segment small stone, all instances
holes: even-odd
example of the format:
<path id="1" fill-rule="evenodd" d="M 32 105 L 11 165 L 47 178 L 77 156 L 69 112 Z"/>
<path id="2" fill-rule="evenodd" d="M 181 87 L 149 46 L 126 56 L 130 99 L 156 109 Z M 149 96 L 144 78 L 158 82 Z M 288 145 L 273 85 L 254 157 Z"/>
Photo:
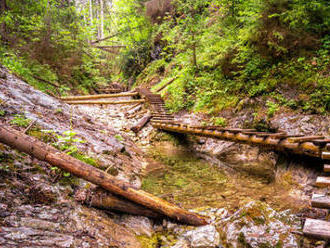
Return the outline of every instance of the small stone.
<path id="1" fill-rule="evenodd" d="M 216 247 L 219 245 L 220 241 L 220 236 L 216 229 L 213 225 L 207 225 L 205 226 L 199 227 L 193 230 L 186 232 L 183 236 L 189 241 L 192 248 Z"/>

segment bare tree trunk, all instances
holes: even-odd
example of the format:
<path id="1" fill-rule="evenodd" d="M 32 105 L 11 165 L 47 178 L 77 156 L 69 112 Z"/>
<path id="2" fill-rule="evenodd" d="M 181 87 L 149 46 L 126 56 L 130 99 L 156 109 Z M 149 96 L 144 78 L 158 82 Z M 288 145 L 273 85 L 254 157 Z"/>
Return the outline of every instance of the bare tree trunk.
<path id="1" fill-rule="evenodd" d="M 8 42 L 7 31 L 7 27 L 5 23 L 6 22 L 2 22 L 0 28 L 1 40 L 4 42 Z M 4 14 L 4 12 L 8 9 L 7 5 L 6 0 L 0 0 L 0 15 Z"/>
<path id="2" fill-rule="evenodd" d="M 98 38 L 103 39 L 104 35 L 104 3 L 103 1 L 105 0 L 100 0 L 100 37 Z"/>
<path id="3" fill-rule="evenodd" d="M 10 146 L 20 151 L 31 155 L 40 160 L 45 161 L 52 165 L 56 166 L 76 176 L 84 179 L 102 187 L 112 193 L 119 195 L 136 203 L 144 206 L 169 217 L 181 222 L 197 226 L 207 224 L 208 222 L 205 217 L 187 211 L 181 208 L 144 191 L 135 188 L 131 185 L 125 182 L 119 180 L 115 177 L 90 165 L 84 163 L 36 139 L 15 130 L 10 127 L 0 123 L 0 142 Z"/>
<path id="4" fill-rule="evenodd" d="M 83 189 L 78 190 L 75 194 L 75 200 L 76 200 L 85 204 L 93 207 L 112 211 L 112 210 L 135 215 L 140 215 L 153 218 L 164 218 L 164 216 L 154 211 L 143 206 L 114 195 L 110 193 L 99 187 L 98 188 L 89 190 Z"/>
<path id="5" fill-rule="evenodd" d="M 193 56 L 193 65 L 196 69 L 197 67 L 197 61 L 196 48 L 196 44 L 195 35 L 193 32 L 192 36 L 193 42 L 192 46 Z"/>
<path id="6" fill-rule="evenodd" d="M 92 0 L 89 0 L 89 12 L 90 24 L 92 27 L 93 23 L 93 5 Z"/>

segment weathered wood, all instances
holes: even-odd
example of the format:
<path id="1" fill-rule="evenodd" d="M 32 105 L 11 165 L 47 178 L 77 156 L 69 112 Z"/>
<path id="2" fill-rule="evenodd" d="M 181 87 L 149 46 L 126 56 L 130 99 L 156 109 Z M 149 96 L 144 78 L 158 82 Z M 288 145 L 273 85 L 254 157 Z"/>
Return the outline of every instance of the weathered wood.
<path id="1" fill-rule="evenodd" d="M 324 172 L 330 172 L 330 164 L 325 164 L 324 167 Z"/>
<path id="2" fill-rule="evenodd" d="M 316 140 L 312 140 L 313 143 L 320 146 L 324 147 L 325 146 L 329 143 L 330 145 L 330 139 L 318 139 Z"/>
<path id="3" fill-rule="evenodd" d="M 146 100 L 141 99 L 140 100 L 136 100 L 118 101 L 86 101 L 83 100 L 79 101 L 68 101 L 65 103 L 72 104 L 76 104 L 74 105 L 81 104 L 103 104 L 108 105 L 125 104 L 131 104 L 142 103 Z"/>
<path id="4" fill-rule="evenodd" d="M 153 218 L 160 218 L 164 217 L 164 216 L 156 212 L 141 205 L 135 203 L 128 200 L 112 194 L 108 192 L 103 189 L 98 187 L 99 188 L 89 190 L 83 189 L 78 190 L 75 194 L 75 200 L 83 203 L 89 206 L 112 211 L 112 210 L 135 215 L 140 215 Z"/>
<path id="5" fill-rule="evenodd" d="M 330 185 L 330 177 L 325 177 L 319 176 L 318 178 L 317 176 L 316 183 L 315 182 L 316 186 L 321 187 L 329 187 Z"/>
<path id="6" fill-rule="evenodd" d="M 323 159 L 330 160 L 330 152 L 322 152 L 321 158 Z"/>
<path id="7" fill-rule="evenodd" d="M 312 197 L 311 202 L 312 207 L 321 208 L 330 209 L 330 196 L 325 195 L 317 194 L 314 193 Z"/>
<path id="8" fill-rule="evenodd" d="M 125 113 L 125 115 L 126 117 L 131 116 L 138 112 L 142 109 L 142 105 L 140 103 L 134 106 L 136 106 L 136 107 L 129 110 Z"/>
<path id="9" fill-rule="evenodd" d="M 303 232 L 305 235 L 311 237 L 321 239 L 330 240 L 330 222 L 319 220 L 311 219 L 307 218 L 304 225 Z"/>
<path id="10" fill-rule="evenodd" d="M 221 128 L 214 126 L 205 126 L 207 127 L 200 126 L 178 125 L 174 125 L 173 123 L 165 121 L 159 121 L 157 122 L 153 122 L 153 127 L 169 131 L 188 134 L 192 134 L 200 136 L 204 136 L 214 138 L 247 144 L 254 144 L 259 145 L 266 146 L 275 150 L 282 151 L 290 151 L 297 154 L 302 154 L 315 157 L 321 157 L 321 153 L 322 151 L 320 147 L 315 145 L 311 142 L 295 143 L 290 143 L 287 138 L 281 139 L 283 138 L 271 137 L 265 137 L 256 135 L 256 132 L 246 131 L 245 129 L 227 128 Z"/>
<path id="11" fill-rule="evenodd" d="M 173 78 L 166 83 L 158 89 L 156 91 L 157 93 L 161 91 L 176 80 L 178 78 L 176 77 Z"/>
<path id="12" fill-rule="evenodd" d="M 193 225 L 204 225 L 208 223 L 205 217 L 187 211 L 177 206 L 150 194 L 142 190 L 140 190 L 125 182 L 119 180 L 113 176 L 105 172 L 72 157 L 36 139 L 21 133 L 8 126 L 0 124 L 0 142 L 10 146 L 20 151 L 31 155 L 40 160 L 45 161 L 54 166 L 56 166 L 76 176 L 98 185 L 112 193 L 119 195 L 136 203 L 140 204 L 157 212 L 181 222 Z"/>
<path id="13" fill-rule="evenodd" d="M 139 120 L 137 124 L 132 127 L 131 126 L 131 130 L 135 133 L 138 133 L 149 121 L 152 117 L 152 116 L 153 115 L 149 114 L 145 116 L 140 120 Z"/>
<path id="14" fill-rule="evenodd" d="M 61 97 L 60 99 L 64 101 L 79 100 L 99 99 L 104 98 L 111 98 L 124 97 L 135 96 L 139 93 L 135 92 L 126 92 L 128 93 L 110 94 L 101 94 L 93 95 L 75 96 Z"/>
<path id="15" fill-rule="evenodd" d="M 318 139 L 322 139 L 325 137 L 323 136 L 303 136 L 305 137 L 289 138 L 288 137 L 288 142 L 293 143 L 299 143 L 303 142 L 312 141 Z"/>

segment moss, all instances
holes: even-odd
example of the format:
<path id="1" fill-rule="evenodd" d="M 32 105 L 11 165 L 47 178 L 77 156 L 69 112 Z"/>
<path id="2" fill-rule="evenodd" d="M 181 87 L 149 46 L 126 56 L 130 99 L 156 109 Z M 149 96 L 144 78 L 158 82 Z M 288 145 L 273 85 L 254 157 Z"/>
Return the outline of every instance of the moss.
<path id="1" fill-rule="evenodd" d="M 98 168 L 100 167 L 100 164 L 98 160 L 89 156 L 86 155 L 81 152 L 76 152 L 72 154 L 70 154 L 74 157 L 79 160 L 83 162 L 91 165 Z"/>
<path id="2" fill-rule="evenodd" d="M 192 156 L 187 157 L 183 154 L 165 154 L 161 154 L 154 150 L 151 153 L 154 159 L 160 161 L 168 167 L 164 170 L 156 171 L 144 177 L 142 181 L 142 188 L 147 191 L 154 194 L 159 195 L 170 201 L 174 201 L 188 207 L 196 207 L 208 205 L 216 206 L 218 202 L 224 198 L 221 196 L 224 185 L 227 179 L 223 172 L 211 165 L 199 159 Z"/>
<path id="3" fill-rule="evenodd" d="M 247 242 L 245 238 L 245 236 L 243 232 L 240 232 L 238 236 L 237 240 L 239 244 L 238 248 L 239 247 L 244 248 L 252 248 Z"/>

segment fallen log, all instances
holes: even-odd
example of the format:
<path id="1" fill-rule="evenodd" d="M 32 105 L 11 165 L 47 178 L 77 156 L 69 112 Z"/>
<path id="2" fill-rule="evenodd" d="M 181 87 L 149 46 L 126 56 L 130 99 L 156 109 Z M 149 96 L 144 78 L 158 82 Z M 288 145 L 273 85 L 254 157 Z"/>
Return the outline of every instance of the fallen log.
<path id="1" fill-rule="evenodd" d="M 130 116 L 134 114 L 142 109 L 142 105 L 140 104 L 137 105 L 133 108 L 127 111 L 125 114 L 126 118 L 128 116 Z"/>
<path id="2" fill-rule="evenodd" d="M 152 117 L 152 116 L 153 115 L 149 114 L 145 116 L 137 123 L 137 124 L 132 127 L 131 126 L 131 130 L 135 133 L 138 133 L 149 121 Z"/>
<path id="3" fill-rule="evenodd" d="M 76 176 L 84 179 L 94 184 L 98 185 L 112 193 L 119 195 L 134 202 L 142 205 L 168 217 L 187 224 L 199 226 L 207 224 L 208 222 L 204 216 L 189 212 L 177 206 L 159 198 L 142 190 L 140 190 L 125 182 L 119 180 L 113 176 L 105 172 L 72 157 L 34 138 L 17 131 L 10 127 L 0 123 L 0 142 L 5 144 L 20 151 L 28 154 L 40 160 L 45 161 L 54 166 L 56 166 Z"/>
<path id="4" fill-rule="evenodd" d="M 161 218 L 165 216 L 156 212 L 141 205 L 122 198 L 114 195 L 108 192 L 103 189 L 98 187 L 98 188 L 90 190 L 82 189 L 78 190 L 75 194 L 75 200 L 76 200 L 90 206 L 104 210 L 117 211 L 124 213 L 127 213 L 135 215 L 140 215 L 153 218 Z"/>
<path id="5" fill-rule="evenodd" d="M 85 100 L 94 99 L 109 98 L 126 97 L 131 96 L 135 96 L 139 93 L 135 92 L 126 92 L 128 93 L 110 94 L 103 94 L 91 95 L 79 96 L 75 96 L 61 97 L 60 99 L 65 101 L 78 100 Z"/>
<path id="6" fill-rule="evenodd" d="M 173 82 L 176 81 L 174 80 L 178 78 L 176 77 L 173 78 L 163 85 L 163 86 L 156 90 L 157 94 L 158 93 L 161 91 Z"/>
<path id="7" fill-rule="evenodd" d="M 142 103 L 146 101 L 142 99 L 140 100 L 136 100 L 118 101 L 89 101 L 85 100 L 77 101 L 66 101 L 66 103 L 71 104 L 76 104 L 74 105 L 81 104 L 103 104 L 108 105 L 125 104 L 129 104 Z"/>

